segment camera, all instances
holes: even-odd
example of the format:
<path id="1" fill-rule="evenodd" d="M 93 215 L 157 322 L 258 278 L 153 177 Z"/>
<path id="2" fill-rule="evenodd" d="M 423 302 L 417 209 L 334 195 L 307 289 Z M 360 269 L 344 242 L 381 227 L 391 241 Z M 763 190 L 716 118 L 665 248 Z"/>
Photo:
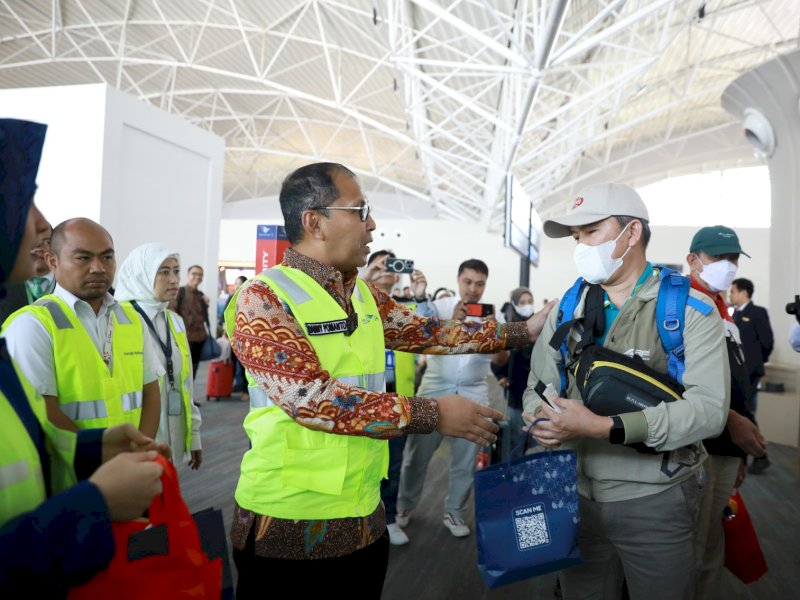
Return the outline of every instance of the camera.
<path id="1" fill-rule="evenodd" d="M 413 273 L 414 269 L 414 261 L 412 260 L 397 258 L 387 258 L 385 261 L 385 266 L 387 271 L 392 273 L 405 274 Z"/>
<path id="2" fill-rule="evenodd" d="M 794 301 L 787 304 L 785 309 L 787 314 L 794 315 L 799 324 L 800 322 L 800 295 L 795 295 Z"/>

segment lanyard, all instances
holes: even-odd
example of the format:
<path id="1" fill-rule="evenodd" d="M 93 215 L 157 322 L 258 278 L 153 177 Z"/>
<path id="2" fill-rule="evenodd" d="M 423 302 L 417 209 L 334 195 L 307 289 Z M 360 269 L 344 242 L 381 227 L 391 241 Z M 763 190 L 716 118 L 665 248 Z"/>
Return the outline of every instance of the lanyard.
<path id="1" fill-rule="evenodd" d="M 168 321 L 169 317 L 165 310 L 166 342 L 162 341 L 157 332 L 153 323 L 134 299 L 131 304 L 136 311 L 141 315 L 151 332 L 159 344 L 165 357 L 168 378 L 170 383 L 171 389 L 175 390 L 173 371 L 172 350 L 170 329 Z"/>
<path id="2" fill-rule="evenodd" d="M 107 309 L 107 325 L 106 334 L 101 355 L 103 360 L 107 367 L 111 368 L 113 340 L 114 313 L 110 305 Z"/>

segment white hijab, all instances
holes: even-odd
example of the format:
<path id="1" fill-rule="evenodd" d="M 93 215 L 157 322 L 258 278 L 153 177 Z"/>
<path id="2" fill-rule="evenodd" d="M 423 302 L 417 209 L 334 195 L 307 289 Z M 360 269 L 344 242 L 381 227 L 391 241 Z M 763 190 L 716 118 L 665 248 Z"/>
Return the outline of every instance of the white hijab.
<path id="1" fill-rule="evenodd" d="M 135 248 L 124 261 L 117 273 L 114 297 L 119 302 L 136 300 L 139 305 L 152 320 L 157 313 L 164 310 L 168 303 L 157 300 L 154 294 L 155 278 L 160 267 L 167 258 L 174 258 L 179 261 L 179 253 L 170 252 L 158 243 L 148 243 Z"/>

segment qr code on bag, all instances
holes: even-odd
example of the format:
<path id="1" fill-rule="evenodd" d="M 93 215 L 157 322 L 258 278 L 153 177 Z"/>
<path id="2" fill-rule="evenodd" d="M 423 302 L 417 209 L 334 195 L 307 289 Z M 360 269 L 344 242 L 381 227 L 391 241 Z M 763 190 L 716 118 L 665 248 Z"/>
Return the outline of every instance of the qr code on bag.
<path id="1" fill-rule="evenodd" d="M 550 535 L 543 503 L 536 504 L 514 509 L 514 522 L 519 550 L 524 550 L 550 544 Z"/>

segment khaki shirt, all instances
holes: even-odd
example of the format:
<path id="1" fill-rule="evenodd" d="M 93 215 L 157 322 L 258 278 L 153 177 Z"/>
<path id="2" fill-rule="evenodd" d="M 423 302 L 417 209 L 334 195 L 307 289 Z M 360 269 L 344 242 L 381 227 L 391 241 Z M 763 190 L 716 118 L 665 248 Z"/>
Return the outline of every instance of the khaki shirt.
<path id="1" fill-rule="evenodd" d="M 599 439 L 574 440 L 563 445 L 578 452 L 579 488 L 581 495 L 599 501 L 618 501 L 655 494 L 690 477 L 701 465 L 707 455 L 701 440 L 718 435 L 725 426 L 730 402 L 730 376 L 723 325 L 716 308 L 706 316 L 687 305 L 684 326 L 685 364 L 683 400 L 663 404 L 640 411 L 621 415 L 626 431 L 626 444 L 642 442 L 661 453 L 653 455 L 643 454 L 631 448 Z M 667 358 L 656 327 L 655 312 L 659 284 L 658 269 L 623 306 L 607 335 L 603 346 L 617 352 L 638 355 L 659 372 L 667 373 Z M 533 350 L 531 371 L 523 401 L 526 412 L 533 414 L 541 402 L 533 388 L 539 381 L 560 388 L 560 353 L 548 345 L 555 329 L 558 310 L 553 310 Z M 566 397 L 582 400 L 571 377 Z M 709 297 L 690 289 L 691 296 L 711 306 Z M 585 291 L 575 311 L 575 316 L 583 316 Z M 572 350 L 575 342 L 571 339 L 567 346 Z"/>

